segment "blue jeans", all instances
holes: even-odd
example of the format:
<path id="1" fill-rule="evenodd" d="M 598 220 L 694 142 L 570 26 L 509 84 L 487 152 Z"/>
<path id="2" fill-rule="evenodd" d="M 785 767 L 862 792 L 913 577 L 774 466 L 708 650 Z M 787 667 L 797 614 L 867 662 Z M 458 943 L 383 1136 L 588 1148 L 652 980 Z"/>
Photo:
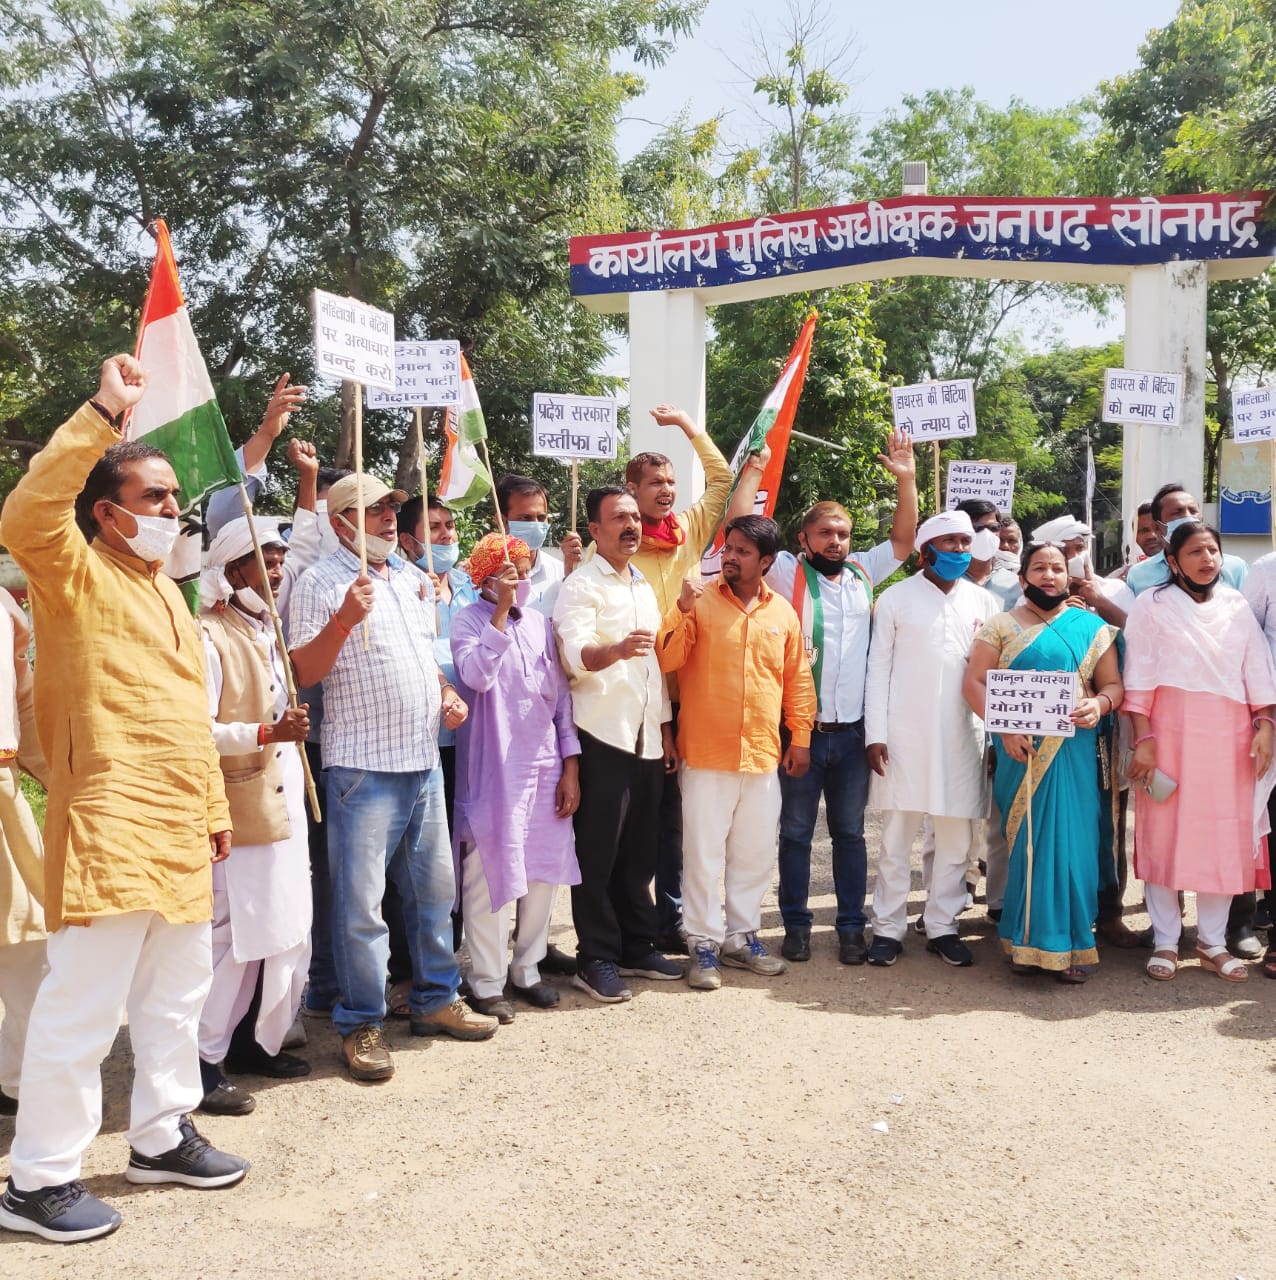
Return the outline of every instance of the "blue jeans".
<path id="1" fill-rule="evenodd" d="M 834 733 L 812 732 L 809 771 L 799 779 L 779 771 L 782 802 L 779 845 L 779 904 L 784 927 L 811 927 L 813 916 L 808 907 L 811 846 L 822 792 L 825 800 L 826 820 L 832 842 L 832 869 L 837 902 L 836 930 L 863 931 L 868 921 L 864 910 L 867 876 L 867 854 L 864 836 L 864 815 L 868 797 L 869 773 L 865 750 L 863 719 L 848 728 Z"/>
<path id="2" fill-rule="evenodd" d="M 446 817 L 441 769 L 393 774 L 331 766 L 326 772 L 329 859 L 333 900 L 332 942 L 339 996 L 333 1011 L 333 1026 L 343 1037 L 363 1025 L 381 1025 L 386 1015 L 385 993 L 390 938 L 380 910 L 388 876 L 399 890 L 413 974 L 409 1003 L 413 1013 L 430 1014 L 455 1000 L 461 978 L 452 948 L 451 911 L 455 896 L 455 878 Z"/>

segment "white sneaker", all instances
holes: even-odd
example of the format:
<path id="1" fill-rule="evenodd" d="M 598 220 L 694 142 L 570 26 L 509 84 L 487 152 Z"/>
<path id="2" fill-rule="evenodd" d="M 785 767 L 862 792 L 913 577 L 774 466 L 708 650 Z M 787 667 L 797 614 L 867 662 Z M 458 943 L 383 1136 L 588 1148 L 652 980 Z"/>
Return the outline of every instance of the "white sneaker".
<path id="1" fill-rule="evenodd" d="M 714 945 L 707 943 L 697 943 L 692 950 L 691 963 L 687 972 L 689 987 L 699 990 L 715 990 L 721 987 L 721 974 L 718 956 Z"/>

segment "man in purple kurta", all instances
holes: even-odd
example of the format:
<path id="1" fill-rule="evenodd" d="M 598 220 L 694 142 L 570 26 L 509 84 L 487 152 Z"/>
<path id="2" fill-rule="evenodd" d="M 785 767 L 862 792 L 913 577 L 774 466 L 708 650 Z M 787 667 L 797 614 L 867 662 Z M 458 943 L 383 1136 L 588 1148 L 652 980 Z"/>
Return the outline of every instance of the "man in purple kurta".
<path id="1" fill-rule="evenodd" d="M 537 965 L 545 955 L 556 888 L 580 883 L 571 818 L 579 803 L 578 758 L 580 751 L 569 690 L 558 657 L 550 620 L 538 611 L 524 608 L 531 565 L 530 549 L 520 540 L 493 533 L 479 542 L 470 557 L 470 573 L 482 597 L 452 618 L 451 642 L 459 693 L 471 711 L 458 733 L 453 839 L 460 870 L 464 925 L 471 962 L 469 983 L 473 1008 L 509 1023 L 515 1014 L 505 992 L 507 973 L 512 994 L 541 1009 L 558 1004 L 558 992 L 541 981 Z M 518 903 L 518 927 L 512 960 L 507 964 L 510 904 Z"/>

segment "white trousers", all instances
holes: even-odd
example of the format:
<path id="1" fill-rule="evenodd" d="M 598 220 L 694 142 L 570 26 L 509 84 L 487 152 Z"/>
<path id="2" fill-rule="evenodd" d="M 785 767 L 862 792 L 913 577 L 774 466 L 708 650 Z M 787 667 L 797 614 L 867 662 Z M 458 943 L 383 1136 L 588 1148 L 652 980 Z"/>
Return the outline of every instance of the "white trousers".
<path id="1" fill-rule="evenodd" d="M 911 886 L 911 853 L 913 843 L 927 815 L 919 811 L 886 810 L 882 812 L 881 844 L 873 893 L 873 928 L 875 936 L 902 941 L 906 934 L 908 897 Z M 957 933 L 956 917 L 964 909 L 966 898 L 965 875 L 971 840 L 972 820 L 964 818 L 931 817 L 935 842 L 934 858 L 923 917 L 928 938 Z"/>
<path id="2" fill-rule="evenodd" d="M 511 912 L 511 903 L 494 912 L 490 908 L 490 895 L 480 855 L 473 847 L 467 846 L 462 865 L 462 896 L 464 928 L 471 964 L 469 987 L 477 998 L 493 998 L 503 994 L 507 974 L 514 984 L 524 988 L 536 985 L 540 980 L 538 965 L 547 952 L 549 930 L 557 886 L 539 882 L 530 882 L 526 894 L 517 901 L 518 926 L 512 959 L 507 961 Z"/>
<path id="3" fill-rule="evenodd" d="M 690 947 L 701 941 L 734 951 L 745 944 L 745 936 L 760 930 L 762 901 L 772 882 L 777 866 L 781 795 L 777 771 L 760 774 L 694 769 L 683 766 L 681 776 L 683 815 L 683 852 L 682 905 L 684 925 Z"/>
<path id="4" fill-rule="evenodd" d="M 83 1152 L 100 1127 L 102 1106 L 100 1066 L 110 1050 L 126 1009 L 135 1063 L 128 1142 L 146 1156 L 162 1155 L 180 1142 L 178 1119 L 197 1108 L 203 1095 L 199 1069 L 197 1035 L 199 1015 L 211 982 L 210 927 L 208 923 L 173 925 L 151 911 L 95 918 L 89 926 L 64 926 L 47 939 L 48 972 L 40 986 L 31 1015 L 21 1078 L 21 1100 L 10 1157 L 10 1175 L 19 1190 L 28 1191 L 79 1179 Z"/>
<path id="5" fill-rule="evenodd" d="M 45 972 L 45 939 L 35 939 L 6 946 L 0 946 L 0 1001 L 4 1008 L 3 1021 L 0 1025 L 0 1088 L 10 1097 L 19 1097 L 21 1067 L 30 1014 L 38 988 Z"/>
<path id="6" fill-rule="evenodd" d="M 258 960 L 240 962 L 234 956 L 229 896 L 220 877 L 214 877 L 214 916 L 211 933 L 212 981 L 199 1021 L 199 1049 L 202 1060 L 216 1064 L 225 1059 L 235 1029 L 250 1007 L 259 976 L 262 972 L 262 996 L 255 1024 L 255 1038 L 267 1054 L 277 1054 L 298 1013 L 307 977 L 310 954 L 310 937 L 285 952 Z"/>
<path id="7" fill-rule="evenodd" d="M 1178 891 L 1172 888 L 1145 882 L 1145 900 L 1154 933 L 1154 947 L 1158 949 L 1177 950 L 1182 930 L 1182 918 L 1180 913 Z M 1228 921 L 1233 895 L 1201 893 L 1195 895 L 1196 901 L 1198 944 L 1204 948 L 1225 946 Z"/>

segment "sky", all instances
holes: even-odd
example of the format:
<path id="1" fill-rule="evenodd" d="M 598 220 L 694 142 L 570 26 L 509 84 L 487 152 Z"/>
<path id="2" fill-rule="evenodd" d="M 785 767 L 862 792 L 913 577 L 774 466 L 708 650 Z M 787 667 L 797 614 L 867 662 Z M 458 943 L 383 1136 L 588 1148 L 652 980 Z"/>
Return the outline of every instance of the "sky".
<path id="1" fill-rule="evenodd" d="M 1136 67 L 1139 47 L 1149 31 L 1172 20 L 1179 0 L 1071 0 L 1061 4 L 1038 0 L 912 0 L 865 6 L 836 0 L 826 6 L 832 44 L 852 43 L 852 108 L 866 132 L 883 113 L 899 107 L 905 95 L 970 85 L 979 97 L 1000 108 L 1016 98 L 1038 108 L 1061 107 L 1093 91 L 1103 81 Z M 785 0 L 711 0 L 693 38 L 680 46 L 661 69 L 642 69 L 648 91 L 627 110 L 617 139 L 623 156 L 632 156 L 684 109 L 692 123 L 724 113 L 723 132 L 728 142 L 756 139 L 761 128 L 749 105 L 750 77 L 735 68 L 756 66 L 755 43 L 760 29 L 777 48 L 788 16 Z M 1107 320 L 1086 316 L 1033 315 L 1024 328 L 1021 337 L 1034 351 L 1059 340 L 1078 345 L 1120 337 L 1123 319 L 1118 305 Z"/>

